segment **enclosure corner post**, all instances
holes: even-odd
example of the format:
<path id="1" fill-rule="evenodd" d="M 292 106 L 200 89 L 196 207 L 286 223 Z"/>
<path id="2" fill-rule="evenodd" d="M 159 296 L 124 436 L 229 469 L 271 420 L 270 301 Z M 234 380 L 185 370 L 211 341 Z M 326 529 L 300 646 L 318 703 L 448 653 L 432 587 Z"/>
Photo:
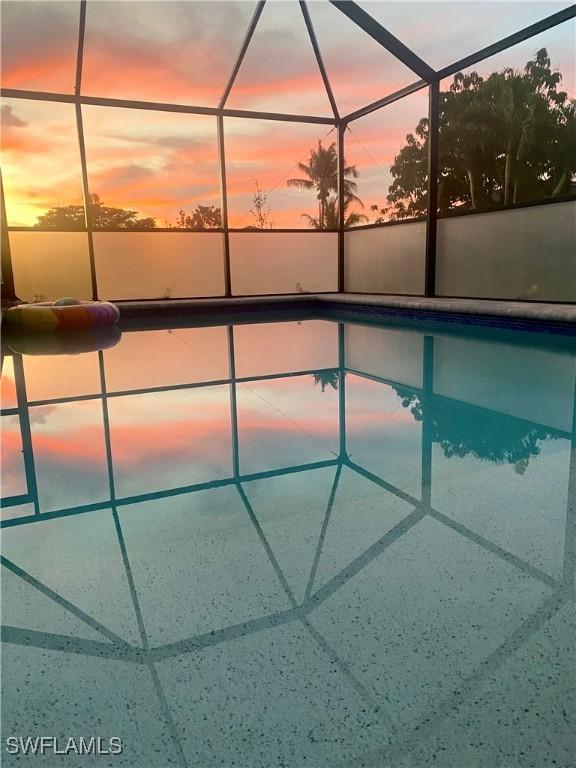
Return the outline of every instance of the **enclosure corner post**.
<path id="1" fill-rule="evenodd" d="M 341 119 L 337 121 L 338 139 L 338 292 L 345 292 L 345 252 L 344 231 L 345 209 L 344 179 L 345 159 L 345 145 L 344 136 L 347 126 L 346 122 Z"/>
<path id="2" fill-rule="evenodd" d="M 0 219 L 1 240 L 0 244 L 1 264 L 0 270 L 1 278 L 1 299 L 2 305 L 8 305 L 20 301 L 15 292 L 14 280 L 9 237 L 7 225 L 7 221 L 2 176 L 0 171 Z"/>
<path id="3" fill-rule="evenodd" d="M 439 80 L 435 80 L 430 83 L 429 98 L 429 112 L 428 116 L 429 124 L 428 151 L 428 205 L 426 230 L 425 288 L 424 293 L 426 297 L 434 297 L 436 293 L 436 259 L 437 237 L 438 187 L 439 116 L 440 108 L 440 85 Z"/>

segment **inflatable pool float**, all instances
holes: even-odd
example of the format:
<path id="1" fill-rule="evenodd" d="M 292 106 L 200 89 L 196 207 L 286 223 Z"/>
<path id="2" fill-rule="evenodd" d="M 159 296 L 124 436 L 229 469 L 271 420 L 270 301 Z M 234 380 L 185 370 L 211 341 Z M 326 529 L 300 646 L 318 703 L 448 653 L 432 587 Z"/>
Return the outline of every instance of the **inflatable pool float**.
<path id="1" fill-rule="evenodd" d="M 18 326 L 12 325 L 6 327 L 3 336 L 3 341 L 11 351 L 17 354 L 31 356 L 75 355 L 113 348 L 122 338 L 122 333 L 117 325 L 80 330 L 50 333 L 39 333 L 29 332 Z"/>
<path id="2" fill-rule="evenodd" d="M 53 303 L 49 302 L 29 304 L 21 304 L 4 311 L 3 318 L 6 322 L 27 331 L 46 332 L 76 331 L 108 326 L 116 324 L 120 315 L 119 309 L 113 303 L 100 301 L 88 302 L 82 302 L 75 299 L 65 298 Z"/>

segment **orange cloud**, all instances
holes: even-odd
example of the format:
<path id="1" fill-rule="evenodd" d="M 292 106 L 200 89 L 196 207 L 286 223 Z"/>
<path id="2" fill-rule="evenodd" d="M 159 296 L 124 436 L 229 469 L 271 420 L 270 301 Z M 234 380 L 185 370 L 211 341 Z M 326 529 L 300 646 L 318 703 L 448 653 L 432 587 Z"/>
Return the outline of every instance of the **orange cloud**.
<path id="1" fill-rule="evenodd" d="M 5 2 L 2 9 L 2 85 L 7 87 L 46 91 L 71 93 L 74 87 L 78 38 L 80 8 L 78 3 L 66 2 L 37 2 L 33 4 L 14 2 Z"/>
<path id="2" fill-rule="evenodd" d="M 48 152 L 58 145 L 58 142 L 36 132 L 34 126 L 31 126 L 27 120 L 20 117 L 18 109 L 22 102 L 17 102 L 12 104 L 4 104 L 1 109 L 2 147 L 3 152 L 8 152 L 16 154 L 34 154 Z"/>
<path id="3" fill-rule="evenodd" d="M 79 154 L 74 105 L 15 99 L 6 99 L 2 115 L 4 128 L 2 137 L 4 153 L 3 174 L 8 224 L 34 226 L 37 217 L 54 205 L 78 204 L 82 200 Z"/>
<path id="4" fill-rule="evenodd" d="M 1 381 L 1 398 L 3 407 L 12 407 L 6 404 L 8 403 L 16 403 L 17 399 L 17 394 L 14 379 L 8 377 L 3 374 Z"/>
<path id="5" fill-rule="evenodd" d="M 1 452 L 2 468 L 2 496 L 5 497 L 26 493 L 27 487 L 24 469 L 21 436 L 18 427 L 4 427 L 2 434 Z"/>
<path id="6" fill-rule="evenodd" d="M 53 52 L 43 56 L 41 60 L 20 59 L 10 63 L 3 69 L 2 78 L 3 87 L 18 89 L 30 89 L 34 83 L 39 90 L 51 90 L 51 83 L 62 84 L 67 83 L 68 87 L 63 89 L 69 91 L 74 87 L 74 58 L 67 53 Z"/>
<path id="7" fill-rule="evenodd" d="M 172 422 L 149 425 L 142 424 L 114 426 L 111 432 L 113 457 L 115 466 L 128 467 L 147 463 L 156 460 L 160 463 L 169 459 L 180 461 L 185 457 L 187 461 L 191 455 L 207 459 L 216 454 L 228 456 L 231 436 L 229 419 L 220 416 L 200 423 Z"/>
<path id="8" fill-rule="evenodd" d="M 81 467 L 85 468 L 91 465 L 100 464 L 105 456 L 103 437 L 103 430 L 99 427 L 86 426 L 71 429 L 61 433 L 48 434 L 37 431 L 33 432 L 33 448 L 35 458 L 42 461 L 50 460 L 63 463 L 68 468 Z"/>
<path id="9" fill-rule="evenodd" d="M 166 102 L 216 106 L 221 97 L 249 22 L 253 7 L 252 3 L 171 3 L 168 11 L 161 4 L 122 2 L 117 1 L 113 4 L 93 3 L 88 7 L 84 58 L 83 93 Z M 134 14 L 138 16 L 138 24 L 134 24 Z"/>
<path id="10" fill-rule="evenodd" d="M 138 423 L 130 424 L 111 424 L 111 440 L 114 465 L 118 468 L 143 466 L 153 462 L 161 463 L 170 460 L 189 460 L 191 455 L 199 459 L 228 459 L 231 436 L 230 418 L 224 408 L 207 408 L 214 413 L 200 422 L 175 421 L 171 420 L 149 424 Z M 36 460 L 41 464 L 47 462 L 60 463 L 68 469 L 88 469 L 92 466 L 102 466 L 105 457 L 103 427 L 99 426 L 80 426 L 53 433 L 35 431 L 33 435 L 33 447 Z M 302 431 L 298 424 L 285 418 L 246 408 L 240 408 L 239 423 L 242 440 L 259 442 L 265 435 L 303 436 Z M 306 431 L 316 436 L 325 437 L 334 435 L 337 423 L 330 413 L 323 417 L 306 418 Z M 20 457 L 19 434 L 7 432 L 4 447 L 10 457 Z"/>
<path id="11" fill-rule="evenodd" d="M 2 451 L 10 461 L 17 457 L 20 463 L 23 460 L 20 454 L 22 447 L 20 432 L 18 428 L 11 426 L 13 427 L 4 427 L 2 434 Z"/>
<path id="12" fill-rule="evenodd" d="M 166 52 L 163 57 L 149 48 L 145 50 L 120 44 L 116 46 L 109 42 L 99 50 L 87 47 L 83 72 L 83 83 L 82 90 L 85 95 L 113 97 L 138 100 L 145 100 L 168 103 L 187 103 L 197 105 L 216 105 L 219 101 L 226 83 L 226 72 L 212 73 L 213 82 L 199 81 L 191 78 L 189 70 L 180 71 L 178 67 L 170 64 L 171 52 Z"/>
<path id="13" fill-rule="evenodd" d="M 290 114 L 307 114 L 317 116 L 331 116 L 332 114 L 326 91 L 317 69 L 310 72 L 300 73 L 286 73 L 278 76 L 273 72 L 267 78 L 265 65 L 263 65 L 260 76 L 250 81 L 240 79 L 235 83 L 227 102 L 227 107 L 259 111 L 257 110 L 273 111 Z"/>

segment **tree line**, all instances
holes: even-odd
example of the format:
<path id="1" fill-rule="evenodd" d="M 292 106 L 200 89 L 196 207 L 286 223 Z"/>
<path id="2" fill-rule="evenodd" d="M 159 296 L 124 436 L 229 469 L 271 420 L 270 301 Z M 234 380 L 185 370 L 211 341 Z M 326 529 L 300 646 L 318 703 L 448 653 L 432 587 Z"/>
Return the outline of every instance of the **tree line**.
<path id="1" fill-rule="evenodd" d="M 438 201 L 439 213 L 446 213 L 455 209 L 476 209 L 495 208 L 568 194 L 575 191 L 576 159 L 576 100 L 560 89 L 562 74 L 552 70 L 548 51 L 544 47 L 520 70 L 507 68 L 484 77 L 475 72 L 456 74 L 448 90 L 440 93 Z M 429 123 L 427 118 L 422 118 L 396 157 L 390 170 L 393 180 L 387 199 L 388 205 L 379 212 L 396 220 L 426 215 L 428 204 L 427 196 Z"/>
<path id="2" fill-rule="evenodd" d="M 106 206 L 97 194 L 91 194 L 89 202 L 89 215 L 92 228 L 102 230 L 111 230 L 118 229 L 127 230 L 144 231 L 157 228 L 156 220 L 152 217 L 141 217 L 137 210 Z M 85 226 L 85 214 L 83 205 L 70 205 L 66 206 L 56 206 L 50 209 L 38 218 L 35 228 L 48 229 L 82 230 Z M 221 212 L 220 208 L 210 205 L 199 205 L 190 213 L 186 213 L 183 209 L 179 211 L 175 224 L 168 223 L 168 228 L 202 230 L 222 227 Z"/>

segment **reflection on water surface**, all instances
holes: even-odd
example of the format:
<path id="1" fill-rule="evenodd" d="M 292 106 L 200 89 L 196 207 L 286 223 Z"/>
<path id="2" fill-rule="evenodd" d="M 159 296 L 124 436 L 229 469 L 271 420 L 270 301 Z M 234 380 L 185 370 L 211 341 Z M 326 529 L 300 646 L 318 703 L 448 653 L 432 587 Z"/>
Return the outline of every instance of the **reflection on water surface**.
<path id="1" fill-rule="evenodd" d="M 22 345 L 4 349 L 2 374 L 3 472 L 2 545 L 3 733 L 121 736 L 124 766 L 342 767 L 391 765 L 395 768 L 568 765 L 573 756 L 573 636 L 576 522 L 575 351 L 570 338 L 489 332 L 468 334 L 455 326 L 435 330 L 313 320 L 125 332 L 113 346 L 72 355 L 36 354 Z M 54 755 L 44 755 L 37 764 L 54 765 Z"/>

